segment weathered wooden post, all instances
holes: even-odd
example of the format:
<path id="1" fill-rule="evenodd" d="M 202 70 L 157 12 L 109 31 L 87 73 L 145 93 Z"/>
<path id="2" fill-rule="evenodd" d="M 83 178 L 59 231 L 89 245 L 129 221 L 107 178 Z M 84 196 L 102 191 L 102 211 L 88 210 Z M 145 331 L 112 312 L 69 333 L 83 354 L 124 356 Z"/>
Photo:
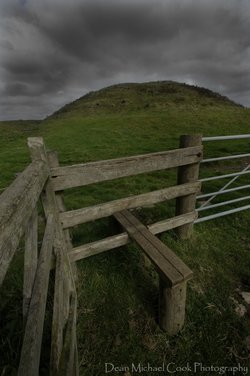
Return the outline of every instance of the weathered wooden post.
<path id="1" fill-rule="evenodd" d="M 183 327 L 185 318 L 185 306 L 186 298 L 187 280 L 186 280 L 174 286 L 167 285 L 165 281 L 160 278 L 159 283 L 159 326 L 170 335 L 175 335 Z M 178 175 L 177 182 L 178 184 L 193 183 L 198 181 L 199 173 L 199 162 L 178 167 Z M 176 216 L 193 212 L 194 213 L 196 201 L 196 192 L 185 196 L 178 197 L 176 200 Z M 185 148 L 198 146 L 202 145 L 202 135 L 184 135 L 180 137 L 180 148 Z M 181 226 L 176 229 L 178 236 L 182 239 L 186 239 L 192 234 L 193 228 L 193 222 Z"/>
<path id="2" fill-rule="evenodd" d="M 63 204 L 62 197 L 60 193 L 56 195 L 53 189 L 51 178 L 49 177 L 44 188 L 41 198 L 45 214 L 48 219 L 51 214 L 55 220 L 55 233 L 53 239 L 53 244 L 56 268 L 54 293 L 53 316 L 51 334 L 51 351 L 50 366 L 51 374 L 70 375 L 78 375 L 77 345 L 76 330 L 77 297 L 74 274 L 72 270 L 72 266 L 69 260 L 68 254 L 72 247 L 71 241 L 69 233 L 62 228 L 59 217 L 61 209 L 63 211 Z M 52 153 L 48 154 L 45 148 L 42 138 L 28 138 L 28 143 L 33 160 L 44 161 L 49 171 L 51 171 L 51 167 L 58 164 L 56 155 Z M 74 296 L 74 304 L 70 307 L 71 296 Z M 67 330 L 67 335 L 63 332 Z"/>
<path id="3" fill-rule="evenodd" d="M 185 318 L 185 311 L 186 295 L 187 281 L 184 281 L 177 285 L 172 287 L 166 284 L 162 278 L 159 278 L 159 325 L 161 329 L 167 332 L 167 334 L 171 336 L 176 334 L 180 331 L 184 324 Z"/>
<path id="4" fill-rule="evenodd" d="M 135 241 L 149 258 L 155 267 L 159 274 L 160 293 L 159 300 L 159 326 L 170 335 L 176 335 L 184 325 L 185 313 L 186 289 L 187 281 L 191 279 L 193 274 L 187 265 L 169 248 L 154 235 L 134 216 L 128 210 L 124 210 L 113 215 L 116 219 L 126 231 L 131 239 Z"/>
<path id="5" fill-rule="evenodd" d="M 49 150 L 51 151 L 47 151 L 47 153 L 48 163 L 50 168 L 59 167 L 59 162 L 57 152 L 55 151 Z M 59 213 L 66 211 L 66 210 L 63 197 L 63 191 L 58 191 L 60 192 L 55 192 L 55 196 Z M 73 249 L 73 247 L 71 239 L 70 230 L 68 229 L 64 229 L 63 232 L 65 236 L 65 240 L 67 244 L 68 253 L 69 252 Z M 75 280 L 77 280 L 77 268 L 75 263 L 71 263 L 71 265 L 73 273 Z"/>
<path id="6" fill-rule="evenodd" d="M 23 315 L 25 322 L 27 316 L 34 282 L 37 268 L 38 256 L 38 217 L 37 206 L 33 212 L 29 220 L 29 222 L 25 232 L 25 242 L 24 265 L 23 290 Z"/>
<path id="7" fill-rule="evenodd" d="M 178 169 L 177 184 L 192 183 L 197 181 L 199 176 L 199 162 L 193 164 L 181 166 Z M 184 196 L 177 198 L 176 203 L 176 215 L 179 215 L 195 211 L 196 198 L 196 194 L 189 194 L 191 195 Z M 180 148 L 185 148 L 197 146 L 202 146 L 202 136 L 198 134 L 196 135 L 182 135 L 180 138 Z M 186 239 L 192 234 L 193 230 L 193 221 L 192 223 L 186 224 L 177 228 L 176 231 L 177 235 L 182 239 Z"/>

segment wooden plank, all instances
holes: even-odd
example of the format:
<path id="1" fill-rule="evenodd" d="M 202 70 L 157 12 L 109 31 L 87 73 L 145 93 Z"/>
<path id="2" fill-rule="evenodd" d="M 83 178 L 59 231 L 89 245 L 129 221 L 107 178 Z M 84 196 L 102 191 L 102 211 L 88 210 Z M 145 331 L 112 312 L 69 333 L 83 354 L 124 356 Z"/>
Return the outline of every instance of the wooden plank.
<path id="1" fill-rule="evenodd" d="M 105 203 L 70 211 L 65 212 L 60 214 L 60 220 L 64 228 L 68 228 L 83 223 L 105 217 L 110 216 L 117 212 L 124 210 L 157 203 L 168 200 L 185 195 L 192 194 L 200 190 L 200 182 L 194 183 L 181 185 L 167 188 L 143 194 L 120 199 Z"/>
<path id="2" fill-rule="evenodd" d="M 57 154 L 55 151 L 48 151 L 47 154 L 49 166 L 50 168 L 54 168 L 59 167 L 59 162 Z M 59 213 L 65 212 L 66 210 L 63 198 L 63 193 L 62 191 L 55 193 L 55 197 Z M 71 239 L 70 230 L 68 229 L 64 229 L 63 232 L 67 247 L 67 251 L 70 252 L 72 251 L 73 247 Z M 75 264 L 71 264 L 73 274 L 75 278 L 76 280 L 77 278 L 77 268 Z"/>
<path id="3" fill-rule="evenodd" d="M 169 247 L 148 231 L 143 231 L 146 240 L 150 242 L 159 252 L 160 253 L 168 260 L 169 264 L 179 272 L 184 280 L 188 280 L 192 278 L 193 277 L 193 273 L 189 267 L 172 251 Z"/>
<path id="4" fill-rule="evenodd" d="M 54 220 L 53 215 L 48 215 L 42 246 L 39 257 L 37 270 L 28 313 L 27 320 L 21 354 L 20 362 L 18 372 L 18 376 L 35 376 L 39 374 L 39 367 L 42 338 L 45 312 L 48 287 L 50 270 L 50 266 L 54 237 Z"/>
<path id="5" fill-rule="evenodd" d="M 71 297 L 70 308 L 69 316 L 66 328 L 64 344 L 60 361 L 59 370 L 59 376 L 73 376 L 77 374 L 77 370 L 78 368 L 76 364 L 77 360 L 75 350 L 76 352 L 76 323 L 77 301 L 76 294 L 73 293 Z"/>
<path id="6" fill-rule="evenodd" d="M 173 217 L 174 218 L 167 219 L 160 221 L 148 226 L 149 230 L 154 234 L 162 233 L 163 232 L 172 229 L 176 228 L 185 224 L 190 223 L 194 221 L 198 218 L 198 213 L 195 211 L 188 213 Z"/>
<path id="7" fill-rule="evenodd" d="M 55 191 L 62 190 L 79 186 L 83 186 L 94 183 L 129 176 L 176 167 L 182 165 L 186 165 L 196 163 L 201 160 L 202 147 L 192 147 L 190 148 L 180 149 L 135 156 L 131 157 L 100 161 L 63 167 L 58 167 L 51 170 L 53 181 L 53 186 Z"/>
<path id="8" fill-rule="evenodd" d="M 55 239 L 58 244 L 60 244 L 60 247 L 58 247 L 58 252 L 60 252 L 62 256 L 64 265 L 64 277 L 63 282 L 64 302 L 65 300 L 64 309 L 64 315 L 67 316 L 69 308 L 68 302 L 69 300 L 69 295 L 71 291 L 75 291 L 76 287 L 75 286 L 75 277 L 74 277 L 71 264 L 69 260 L 67 244 L 64 236 L 62 228 L 59 221 L 59 215 L 58 210 L 55 203 L 55 195 L 52 189 L 52 185 L 48 182 L 42 195 L 41 196 L 46 217 L 52 212 L 56 219 L 55 224 L 56 222 L 55 229 Z"/>
<path id="9" fill-rule="evenodd" d="M 126 212 L 127 211 L 123 211 L 114 215 L 117 220 L 128 233 L 131 238 L 140 246 L 150 259 L 153 263 L 158 272 L 166 282 L 171 286 L 175 285 L 183 281 L 183 276 L 178 269 L 173 266 L 172 259 L 170 263 L 168 258 L 161 253 L 156 246 L 149 241 L 140 230 L 140 226 L 144 231 L 143 227 L 145 227 L 140 223 L 138 226 L 131 222 L 131 212 L 129 217 Z"/>
<path id="10" fill-rule="evenodd" d="M 37 208 L 35 208 L 29 221 L 27 227 L 25 235 L 25 243 L 24 264 L 24 268 L 23 291 L 23 317 L 26 318 L 32 293 L 33 286 L 37 267 L 38 251 L 38 217 Z"/>
<path id="11" fill-rule="evenodd" d="M 127 210 L 115 215 L 116 218 L 126 230 L 131 238 L 137 242 L 153 262 L 160 272 L 159 320 L 160 327 L 170 335 L 174 335 L 178 333 L 184 324 L 185 315 L 186 287 L 187 280 L 192 276 L 191 270 L 166 246 L 158 239 L 135 217 Z M 156 260 L 152 257 L 154 248 L 158 253 Z M 168 261 L 169 265 L 169 269 L 164 267 Z M 181 275 L 181 279 L 177 276 L 176 271 Z M 164 258 L 162 263 L 161 256 Z"/>
<path id="12" fill-rule="evenodd" d="M 71 292 L 76 290 L 75 283 L 75 279 L 73 275 L 71 264 L 69 260 L 68 253 L 67 244 L 65 240 L 62 228 L 59 221 L 59 214 L 56 202 L 55 195 L 50 180 L 49 180 L 46 185 L 41 197 L 46 217 L 52 212 L 56 220 L 55 221 L 55 240 L 57 244 L 57 252 L 55 256 L 56 258 L 60 253 L 63 260 L 63 266 L 64 270 L 63 272 L 64 276 L 63 283 L 63 295 L 64 295 L 63 299 L 64 303 L 63 312 L 65 318 L 67 318 L 69 310 L 69 297 Z"/>
<path id="13" fill-rule="evenodd" d="M 130 243 L 130 238 L 126 232 L 116 235 L 94 242 L 82 245 L 78 247 L 73 248 L 69 255 L 72 262 L 80 260 L 112 249 L 123 246 Z M 154 234 L 161 233 L 193 221 L 197 218 L 197 212 L 192 212 L 172 218 L 157 222 L 148 226 L 149 230 Z"/>
<path id="14" fill-rule="evenodd" d="M 51 365 L 51 369 L 57 371 L 59 358 L 61 362 L 61 329 L 60 325 L 68 319 L 69 315 L 69 302 L 71 293 L 76 295 L 76 289 L 75 282 L 70 261 L 69 261 L 67 244 L 62 227 L 59 221 L 59 210 L 58 206 L 59 204 L 57 200 L 52 185 L 50 177 L 46 183 L 42 196 L 42 201 L 46 217 L 48 218 L 52 212 L 55 219 L 55 241 L 56 247 L 55 251 L 56 258 L 61 257 L 62 262 L 61 266 L 62 268 L 58 274 L 57 285 L 57 290 L 60 296 L 57 296 L 58 300 L 55 304 L 54 317 L 52 318 L 56 321 L 61 319 L 61 323 L 55 323 L 52 341 L 51 352 L 52 356 L 56 363 L 55 365 Z M 47 155 L 42 138 L 29 138 L 28 141 L 32 156 L 36 160 L 44 160 L 47 165 L 48 165 Z M 58 311 L 61 306 L 61 301 L 63 301 L 63 307 L 59 318 Z M 74 354 L 73 359 L 77 362 L 77 358 L 75 355 L 76 343 L 74 343 Z M 78 369 L 78 364 L 74 364 L 75 369 Z M 63 273 L 63 279 L 60 278 Z M 76 306 L 75 308 L 75 316 L 76 314 Z M 74 340 L 76 342 L 76 335 Z M 59 367 L 60 369 L 60 362 Z"/>
<path id="15" fill-rule="evenodd" d="M 153 245 L 168 261 L 183 277 L 186 280 L 191 278 L 193 274 L 193 273 L 187 265 L 168 247 L 154 235 L 133 215 L 128 211 L 127 210 L 122 212 L 124 216 L 132 225 L 136 227 L 149 243 Z"/>
<path id="16" fill-rule="evenodd" d="M 62 227 L 59 220 L 59 211 L 55 193 L 52 186 L 50 177 L 47 182 L 41 195 L 43 205 L 46 217 L 52 213 L 55 219 L 55 237 L 60 244 L 60 252 L 62 252 L 63 260 L 64 260 L 65 272 L 69 276 L 68 280 L 70 285 L 68 290 L 75 291 L 75 283 L 73 275 L 71 263 L 69 261 L 67 245 L 66 239 L 65 239 Z M 40 160 L 45 161 L 48 167 L 48 162 L 47 155 L 43 141 L 43 139 L 39 137 L 33 137 L 28 139 L 28 144 L 31 151 L 32 157 L 35 160 Z"/>
<path id="17" fill-rule="evenodd" d="M 75 344 L 74 361 L 74 367 L 73 372 L 74 376 L 79 376 L 79 364 L 78 349 L 77 342 L 78 344 L 77 339 L 77 326 L 75 326 L 74 334 L 75 334 L 74 342 Z"/>
<path id="18" fill-rule="evenodd" d="M 0 285 L 1 285 L 13 256 L 21 238 L 24 233 L 31 215 L 36 205 L 44 185 L 48 177 L 49 173 L 48 169 L 42 161 L 34 161 L 26 168 L 8 188 L 4 191 L 0 197 Z"/>
<path id="19" fill-rule="evenodd" d="M 48 158 L 48 162 L 51 169 L 54 168 L 59 167 L 59 163 L 57 153 L 54 151 L 48 151 L 47 154 Z M 59 212 L 61 213 L 66 211 L 63 198 L 63 192 L 57 192 L 55 198 L 56 196 L 56 200 Z M 71 240 L 71 238 L 69 230 L 64 230 L 65 238 L 69 247 L 67 248 L 71 250 L 73 248 Z"/>
<path id="20" fill-rule="evenodd" d="M 199 177 L 199 160 L 197 162 L 191 165 L 186 165 L 178 167 L 178 178 L 177 180 L 178 184 L 191 183 L 196 182 Z M 188 195 L 184 197 L 179 197 L 176 201 L 176 215 L 183 214 L 195 210 L 196 202 L 196 193 Z M 184 135 L 180 137 L 180 147 L 184 150 L 185 148 L 194 147 L 194 146 L 198 147 L 202 145 L 202 135 Z M 193 230 L 193 222 L 180 227 L 177 230 L 177 235 L 182 239 L 186 239 L 192 234 Z"/>
<path id="21" fill-rule="evenodd" d="M 174 335 L 178 333 L 184 325 L 185 315 L 186 291 L 186 281 L 178 285 L 171 288 L 165 284 L 163 280 L 160 279 L 159 309 L 159 323 L 160 327 L 170 335 Z"/>
<path id="22" fill-rule="evenodd" d="M 70 282 L 70 277 L 67 266 L 65 267 L 64 259 L 63 255 L 61 251 L 62 247 L 60 243 L 56 238 L 55 242 L 56 262 L 55 284 L 54 293 L 53 316 L 52 324 L 51 347 L 50 369 L 51 375 L 60 375 L 59 370 L 63 347 L 65 327 L 70 315 L 70 298 L 72 291 Z M 78 368 L 78 361 L 75 365 L 76 369 Z M 76 349 L 78 345 L 75 343 Z"/>
<path id="23" fill-rule="evenodd" d="M 69 255 L 71 262 L 77 261 L 103 252 L 106 251 L 128 244 L 130 241 L 128 236 L 127 233 L 121 233 L 123 234 L 116 235 L 94 242 L 82 245 L 82 246 L 77 247 L 73 248 L 72 253 L 71 251 Z"/>
<path id="24" fill-rule="evenodd" d="M 59 245 L 55 241 L 56 260 L 55 283 L 54 292 L 53 311 L 53 315 L 51 335 L 51 348 L 50 367 L 50 371 L 52 375 L 56 375 L 58 373 L 60 360 L 63 344 L 63 332 L 65 323 L 64 310 L 64 304 L 67 304 L 64 300 L 64 293 L 63 289 L 64 277 L 64 272 L 62 256 L 58 249 Z"/>

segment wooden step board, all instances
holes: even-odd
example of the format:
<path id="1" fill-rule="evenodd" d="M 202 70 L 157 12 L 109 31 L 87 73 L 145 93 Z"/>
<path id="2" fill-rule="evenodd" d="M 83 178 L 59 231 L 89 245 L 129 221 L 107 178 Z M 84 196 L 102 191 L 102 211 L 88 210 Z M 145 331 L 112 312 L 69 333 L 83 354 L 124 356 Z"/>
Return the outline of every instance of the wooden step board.
<path id="1" fill-rule="evenodd" d="M 154 235 L 132 214 L 127 210 L 114 214 L 114 216 L 128 234 L 130 238 L 136 242 L 148 256 L 154 265 L 160 276 L 159 309 L 159 321 L 160 327 L 170 335 L 174 335 L 180 331 L 184 324 L 185 314 L 186 288 L 187 281 L 192 277 L 193 273 L 185 263 L 171 250 Z"/>
<path id="2" fill-rule="evenodd" d="M 127 209 L 114 215 L 117 220 L 132 239 L 140 246 L 150 259 L 161 276 L 170 287 L 174 286 L 191 278 L 193 274 L 187 265 L 170 249 L 154 235 L 130 212 Z"/>

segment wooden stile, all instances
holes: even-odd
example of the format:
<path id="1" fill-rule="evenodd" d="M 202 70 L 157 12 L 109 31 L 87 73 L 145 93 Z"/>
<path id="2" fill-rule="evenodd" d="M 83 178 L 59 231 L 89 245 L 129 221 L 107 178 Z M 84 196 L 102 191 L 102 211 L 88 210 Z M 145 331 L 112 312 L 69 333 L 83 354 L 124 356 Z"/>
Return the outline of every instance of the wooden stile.
<path id="1" fill-rule="evenodd" d="M 129 243 L 130 241 L 128 234 L 124 231 L 123 233 L 108 237 L 104 239 L 94 242 L 86 244 L 73 248 L 69 255 L 72 262 L 80 260 L 112 249 L 123 246 Z M 194 221 L 198 216 L 197 212 L 192 212 L 154 223 L 154 224 L 148 226 L 148 229 L 154 234 L 158 234 Z"/>
<path id="2" fill-rule="evenodd" d="M 191 278 L 193 273 L 191 271 L 182 261 L 179 257 L 178 257 L 164 244 L 154 235 L 133 215 L 129 211 L 125 210 L 114 215 L 117 220 L 122 226 L 128 234 L 144 251 L 151 260 L 155 266 L 159 273 L 169 286 L 173 286 L 183 281 Z"/>
<path id="3" fill-rule="evenodd" d="M 176 334 L 183 326 L 185 314 L 186 283 L 192 276 L 191 270 L 165 245 L 154 235 L 178 227 L 178 234 L 182 239 L 191 233 L 193 221 L 198 217 L 194 205 L 196 193 L 201 189 L 198 180 L 199 163 L 202 157 L 201 136 L 182 136 L 180 149 L 116 159 L 86 163 L 60 168 L 56 152 L 46 152 L 42 137 L 36 137 L 27 139 L 33 161 L 2 194 L 0 198 L 0 285 L 3 280 L 22 236 L 25 235 L 23 294 L 23 312 L 25 329 L 18 372 L 18 376 L 38 376 L 46 305 L 51 266 L 55 267 L 53 312 L 51 336 L 50 374 L 56 376 L 79 376 L 76 329 L 77 313 L 76 270 L 74 262 L 81 259 L 125 245 L 134 240 L 139 244 L 153 263 L 160 276 L 159 321 L 160 327 L 172 335 Z M 76 210 L 66 211 L 63 199 L 63 190 L 109 180 L 166 169 L 179 167 L 177 186 L 128 197 Z M 122 224 L 125 232 L 94 242 L 73 248 L 69 228 L 84 223 L 113 215 Z M 145 226 L 127 210 L 169 200 L 177 197 L 176 216 Z M 38 256 L 38 216 L 37 207 L 40 197 L 46 218 L 46 225 L 39 257 Z"/>
<path id="4" fill-rule="evenodd" d="M 164 244 L 149 231 L 137 218 L 132 215 L 129 211 L 126 210 L 114 215 L 117 220 L 127 232 L 131 239 L 135 241 L 142 249 L 153 263 L 160 276 L 159 312 L 159 322 L 162 329 L 166 331 L 170 335 L 175 335 L 182 327 L 184 323 L 185 313 L 186 289 L 186 284 L 189 279 L 192 278 L 193 273 L 184 263 L 181 259 L 177 256 Z"/>

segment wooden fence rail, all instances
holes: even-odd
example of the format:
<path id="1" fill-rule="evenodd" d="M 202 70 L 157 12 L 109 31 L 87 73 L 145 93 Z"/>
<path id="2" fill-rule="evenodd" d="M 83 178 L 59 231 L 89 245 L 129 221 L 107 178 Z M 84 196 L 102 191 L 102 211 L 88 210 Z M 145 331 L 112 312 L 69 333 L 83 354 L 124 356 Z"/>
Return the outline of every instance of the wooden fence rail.
<path id="1" fill-rule="evenodd" d="M 119 234 L 108 237 L 104 239 L 86 244 L 73 248 L 69 255 L 71 262 L 77 261 L 106 251 L 126 245 L 130 243 L 130 239 L 127 233 L 124 232 Z M 197 219 L 198 215 L 196 211 L 191 212 L 168 219 L 163 220 L 147 226 L 153 234 L 158 234 L 169 230 L 177 228 L 186 224 L 193 223 Z"/>
<path id="2" fill-rule="evenodd" d="M 185 184 L 177 186 L 167 188 L 143 194 L 139 195 L 116 200 L 102 204 L 92 206 L 80 209 L 69 211 L 64 212 L 60 214 L 60 218 L 63 228 L 67 228 L 84 223 L 98 219 L 110 216 L 117 212 L 128 209 L 150 205 L 162 202 L 179 197 L 185 195 L 195 194 L 199 191 L 201 187 L 200 183 L 196 182 L 196 183 Z"/>
<path id="3" fill-rule="evenodd" d="M 49 171 L 44 162 L 37 162 L 35 161 L 29 165 L 6 190 L 2 193 L 0 203 L 0 285 L 2 283 L 10 263 L 13 257 L 22 236 L 27 228 L 28 222 L 35 208 L 44 185 L 49 175 Z"/>
<path id="4" fill-rule="evenodd" d="M 99 182 L 130 176 L 177 167 L 182 165 L 186 165 L 198 163 L 201 159 L 202 153 L 202 146 L 192 147 L 187 148 L 136 156 L 132 157 L 108 160 L 75 165 L 64 167 L 51 168 L 51 174 L 53 181 L 53 186 L 55 191 L 65 190 L 64 189 L 87 185 Z"/>
<path id="5" fill-rule="evenodd" d="M 54 285 L 53 312 L 51 331 L 50 375 L 78 376 L 77 335 L 76 331 L 77 311 L 77 294 L 76 285 L 77 277 L 75 261 L 128 244 L 133 239 L 132 232 L 125 231 L 98 241 L 73 247 L 69 229 L 74 226 L 101 218 L 112 216 L 119 218 L 118 212 L 174 199 L 178 200 L 176 216 L 152 224 L 146 227 L 141 224 L 133 217 L 139 235 L 142 227 L 145 237 L 153 241 L 162 260 L 168 263 L 169 254 L 173 258 L 174 254 L 153 235 L 175 228 L 190 229 L 197 216 L 193 206 L 193 201 L 201 186 L 197 179 L 197 174 L 202 156 L 202 147 L 197 136 L 182 145 L 180 149 L 103 161 L 60 167 L 55 152 L 47 152 L 41 138 L 29 138 L 28 143 L 33 161 L 0 196 L 0 283 L 2 283 L 18 246 L 23 237 L 25 245 L 24 255 L 23 302 L 23 314 L 25 326 L 18 375 L 34 376 L 39 375 L 40 361 L 47 296 L 49 292 L 49 282 L 51 278 Z M 63 201 L 63 190 L 109 180 L 167 169 L 179 166 L 179 178 L 176 186 L 124 198 L 88 207 L 67 211 Z M 38 245 L 38 234 L 41 230 L 38 225 L 39 201 L 42 205 L 46 224 L 40 251 Z M 173 335 L 180 323 L 172 325 L 173 316 L 170 309 L 164 305 L 159 308 L 168 322 L 166 328 L 170 328 L 169 333 Z M 164 278 L 168 279 L 167 271 L 172 268 L 156 264 L 157 268 L 164 271 Z M 185 306 L 182 305 L 181 323 L 184 320 Z M 174 291 L 168 286 L 166 292 L 174 295 Z M 152 245 L 143 241 L 146 250 Z M 56 273 L 49 273 L 53 264 Z M 187 231 L 182 230 L 179 235 L 186 235 Z M 185 268 L 184 264 L 176 259 L 178 264 Z M 168 302 L 175 302 L 172 297 Z M 163 255 L 166 249 L 168 255 Z"/>

